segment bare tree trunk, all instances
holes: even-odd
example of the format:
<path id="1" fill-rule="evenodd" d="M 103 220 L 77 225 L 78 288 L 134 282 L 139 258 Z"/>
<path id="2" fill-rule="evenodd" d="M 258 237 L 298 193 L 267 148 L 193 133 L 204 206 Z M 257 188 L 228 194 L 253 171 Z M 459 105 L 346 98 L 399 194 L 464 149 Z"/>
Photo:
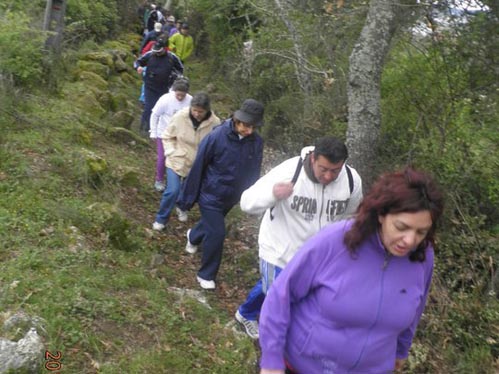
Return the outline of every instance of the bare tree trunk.
<path id="1" fill-rule="evenodd" d="M 396 28 L 400 8 L 394 0 L 371 0 L 365 24 L 350 57 L 350 66 L 347 90 L 348 100 L 348 116 L 347 144 L 350 156 L 349 161 L 360 173 L 366 187 L 369 187 L 377 173 L 376 160 L 381 121 L 380 98 L 380 85 L 384 59 L 389 51 L 390 43 Z"/>
<path id="2" fill-rule="evenodd" d="M 166 10 L 171 11 L 172 4 L 172 0 L 167 0 L 164 5 L 163 8 Z"/>
<path id="3" fill-rule="evenodd" d="M 311 118 L 313 111 L 311 99 L 312 88 L 311 85 L 312 80 L 309 72 L 306 68 L 307 64 L 307 60 L 301 46 L 302 46 L 299 33 L 291 20 L 289 16 L 288 3 L 287 1 L 274 0 L 279 13 L 280 17 L 288 30 L 293 44 L 293 48 L 296 55 L 296 61 L 294 64 L 296 78 L 303 94 L 303 119 L 302 123 L 305 125 L 306 121 Z M 306 126 L 302 126 L 301 131 L 304 132 Z"/>
<path id="4" fill-rule="evenodd" d="M 54 33 L 47 38 L 46 45 L 47 48 L 56 52 L 60 51 L 63 34 L 64 24 L 64 19 L 66 7 L 66 0 L 47 0 L 45 12 L 43 31 L 53 31 Z"/>
<path id="5" fill-rule="evenodd" d="M 302 44 L 298 33 L 296 28 L 290 19 L 288 10 L 286 7 L 286 2 L 282 2 L 279 0 L 274 0 L 277 8 L 278 8 L 280 17 L 288 30 L 290 36 L 293 43 L 293 48 L 296 55 L 297 63 L 293 64 L 295 65 L 296 76 L 300 87 L 307 97 L 311 92 L 311 86 L 310 84 L 311 80 L 310 73 L 303 68 L 303 67 L 307 66 L 307 61 L 302 50 L 301 46 Z"/>

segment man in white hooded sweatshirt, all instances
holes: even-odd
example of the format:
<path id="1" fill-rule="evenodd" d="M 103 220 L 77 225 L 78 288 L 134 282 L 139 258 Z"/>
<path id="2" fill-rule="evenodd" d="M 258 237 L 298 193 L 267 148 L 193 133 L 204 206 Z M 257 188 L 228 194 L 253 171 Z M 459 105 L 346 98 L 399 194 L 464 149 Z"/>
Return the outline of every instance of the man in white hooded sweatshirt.
<path id="1" fill-rule="evenodd" d="M 243 192 L 240 203 L 242 210 L 250 214 L 264 214 L 260 227 L 258 240 L 261 278 L 250 292 L 246 300 L 238 309 L 235 315 L 236 320 L 243 325 L 248 335 L 253 339 L 258 339 L 258 316 L 267 291 L 274 280 L 306 240 L 315 234 L 328 224 L 354 214 L 362 198 L 362 182 L 359 174 L 345 163 L 348 156 L 347 148 L 341 140 L 329 136 L 318 139 L 314 146 L 302 148 L 301 155 L 284 161 L 258 180 L 253 186 Z"/>

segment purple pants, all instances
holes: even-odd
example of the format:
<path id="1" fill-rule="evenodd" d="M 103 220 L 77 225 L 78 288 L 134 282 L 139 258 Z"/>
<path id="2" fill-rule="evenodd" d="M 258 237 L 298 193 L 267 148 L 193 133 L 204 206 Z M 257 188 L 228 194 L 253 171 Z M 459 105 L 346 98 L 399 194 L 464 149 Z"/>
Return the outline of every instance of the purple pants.
<path id="1" fill-rule="evenodd" d="M 164 151 L 162 140 L 161 138 L 156 138 L 157 152 L 156 172 L 156 176 L 155 181 L 165 182 L 165 165 L 166 157 Z"/>

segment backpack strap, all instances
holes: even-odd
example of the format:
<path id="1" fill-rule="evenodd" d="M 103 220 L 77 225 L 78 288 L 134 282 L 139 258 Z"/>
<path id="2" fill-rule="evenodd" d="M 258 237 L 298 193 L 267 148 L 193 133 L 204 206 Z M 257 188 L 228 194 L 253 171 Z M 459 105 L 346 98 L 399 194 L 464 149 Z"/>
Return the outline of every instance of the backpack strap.
<path id="1" fill-rule="evenodd" d="M 302 165 L 303 165 L 303 161 L 301 157 L 300 157 L 296 167 L 295 172 L 291 181 L 292 184 L 294 185 L 296 182 L 300 173 Z"/>
<path id="2" fill-rule="evenodd" d="M 291 183 L 294 185 L 296 182 L 301 171 L 301 170 L 303 163 L 303 159 L 300 157 L 297 164 L 294 174 L 292 178 Z M 273 220 L 274 218 L 272 212 L 275 206 L 274 206 L 270 208 L 270 219 Z"/>
<path id="3" fill-rule="evenodd" d="M 349 166 L 345 164 L 345 166 L 348 178 L 350 194 L 351 195 L 353 191 L 354 185 L 353 176 L 350 167 L 347 167 Z"/>

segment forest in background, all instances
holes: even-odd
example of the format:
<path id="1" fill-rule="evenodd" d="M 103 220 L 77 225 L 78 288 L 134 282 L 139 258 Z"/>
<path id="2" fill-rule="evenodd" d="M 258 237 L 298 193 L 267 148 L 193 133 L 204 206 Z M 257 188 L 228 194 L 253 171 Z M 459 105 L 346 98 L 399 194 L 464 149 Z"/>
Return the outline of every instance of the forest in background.
<path id="1" fill-rule="evenodd" d="M 446 191 L 446 213 L 438 235 L 437 266 L 432 295 L 406 370 L 410 373 L 452 372 L 463 373 L 492 373 L 497 370 L 499 351 L 498 263 L 499 259 L 499 157 L 497 151 L 499 140 L 499 6 L 495 0 L 481 2 L 482 9 L 465 12 L 466 2 L 439 1 L 430 3 L 404 1 L 388 55 L 383 62 L 380 90 L 381 120 L 374 175 L 411 163 L 432 172 Z M 365 1 L 306 1 L 187 0 L 171 2 L 173 15 L 189 22 L 196 46 L 194 60 L 203 62 L 202 80 L 211 82 L 233 108 L 246 97 L 255 97 L 265 104 L 267 125 L 261 130 L 268 146 L 291 155 L 318 136 L 332 134 L 346 139 L 349 123 L 347 89 L 350 57 L 365 23 L 370 3 Z M 0 1 L 0 115 L 2 134 L 0 140 L 4 154 L 9 148 L 7 133 L 17 127 L 16 122 L 30 116 L 27 108 L 32 97 L 61 96 L 62 83 L 73 78 L 69 72 L 79 50 L 95 49 L 128 33 L 140 34 L 140 19 L 137 13 L 138 1 L 124 0 L 67 1 L 64 37 L 60 56 L 44 50 L 47 34 L 41 31 L 46 1 L 41 0 L 9 2 Z M 137 43 L 130 42 L 130 50 L 136 53 Z M 12 214 L 7 207 L 3 207 L 6 218 Z M 111 120 L 102 113 L 102 121 Z M 243 47 L 250 40 L 251 48 Z"/>

